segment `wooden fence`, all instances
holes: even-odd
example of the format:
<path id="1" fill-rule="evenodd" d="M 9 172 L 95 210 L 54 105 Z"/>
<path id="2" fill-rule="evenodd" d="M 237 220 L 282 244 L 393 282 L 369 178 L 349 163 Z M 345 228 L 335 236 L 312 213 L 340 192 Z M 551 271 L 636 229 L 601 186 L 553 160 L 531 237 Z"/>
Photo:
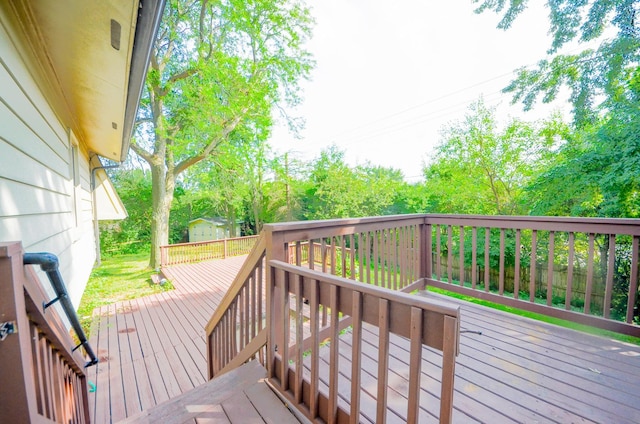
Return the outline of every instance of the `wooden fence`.
<path id="1" fill-rule="evenodd" d="M 570 303 L 577 308 L 583 307 L 588 283 L 588 274 L 586 269 L 574 267 L 572 277 L 569 276 L 569 266 L 554 264 L 551 283 L 553 300 L 560 301 L 563 305 L 569 281 L 572 280 L 571 298 Z M 530 267 L 520 267 L 518 274 L 513 266 L 504 266 L 504 292 L 513 294 L 516 275 L 521 276 L 520 283 L 522 287 L 529 287 L 531 272 Z M 546 291 L 549 284 L 548 263 L 537 263 L 536 267 L 534 287 L 537 297 L 546 299 Z M 601 276 L 593 276 L 593 285 L 591 299 L 592 308 L 602 312 L 604 303 L 605 279 Z M 465 264 L 462 280 L 469 282 L 475 279 L 477 283 L 483 288 L 485 283 L 485 267 L 476 267 L 475 277 L 471 275 L 473 271 L 470 265 Z M 500 273 L 498 269 L 489 268 L 489 280 L 490 290 L 496 291 L 499 287 Z M 459 256 L 454 254 L 452 258 L 452 280 L 461 281 Z M 439 261 L 435 252 L 431 255 L 436 268 L 446 269 L 448 260 L 447 256 L 440 256 Z M 525 296 L 525 292 L 520 290 L 520 297 Z"/>

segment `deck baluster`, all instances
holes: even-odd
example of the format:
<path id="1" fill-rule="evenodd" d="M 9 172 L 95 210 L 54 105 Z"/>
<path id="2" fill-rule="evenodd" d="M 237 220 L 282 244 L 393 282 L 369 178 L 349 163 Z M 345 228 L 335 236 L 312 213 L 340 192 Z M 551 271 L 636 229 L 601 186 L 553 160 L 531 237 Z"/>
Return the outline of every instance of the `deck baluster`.
<path id="1" fill-rule="evenodd" d="M 553 288 L 554 269 L 555 247 L 555 231 L 549 231 L 549 241 L 547 263 L 547 277 L 546 296 L 546 300 L 547 306 L 552 306 Z"/>
<path id="2" fill-rule="evenodd" d="M 499 294 L 502 295 L 504 294 L 505 274 L 505 229 L 501 227 L 500 232 L 500 242 L 499 265 Z"/>
<path id="3" fill-rule="evenodd" d="M 514 290 L 513 295 L 515 300 L 519 299 L 520 283 L 520 270 L 521 252 L 522 248 L 521 243 L 521 230 L 517 228 L 516 232 L 515 241 L 514 276 Z"/>
<path id="4" fill-rule="evenodd" d="M 464 279 L 465 262 L 464 239 L 464 226 L 459 226 L 459 285 L 464 286 L 465 277 Z"/>
<path id="5" fill-rule="evenodd" d="M 614 277 L 615 258 L 616 252 L 616 241 L 615 234 L 609 234 L 608 261 L 608 266 L 607 271 L 605 291 L 603 309 L 603 315 L 606 319 L 610 318 L 610 309 L 612 296 Z"/>
<path id="6" fill-rule="evenodd" d="M 632 258 L 628 296 L 627 307 L 626 322 L 630 324 L 633 320 L 634 309 L 638 288 L 638 274 L 639 252 L 640 236 L 634 236 L 632 243 Z"/>
<path id="7" fill-rule="evenodd" d="M 529 295 L 529 302 L 534 303 L 535 293 L 536 269 L 537 259 L 537 230 L 533 230 L 532 233 L 530 261 L 530 272 Z"/>
<path id="8" fill-rule="evenodd" d="M 361 379 L 361 366 L 362 322 L 362 296 L 360 292 L 354 291 L 352 297 L 352 318 L 353 322 L 352 331 L 352 348 L 351 359 L 352 363 L 351 372 L 351 386 L 350 409 L 350 422 L 354 424 L 360 422 L 360 401 Z"/>
<path id="9" fill-rule="evenodd" d="M 477 259 L 477 227 L 473 226 L 472 229 L 472 272 L 471 276 L 472 282 L 472 289 L 475 290 L 477 285 L 478 276 Z"/>
<path id="10" fill-rule="evenodd" d="M 484 257 L 484 291 L 489 293 L 490 285 L 490 238 L 491 230 L 488 226 L 485 229 L 485 246 Z"/>
<path id="11" fill-rule="evenodd" d="M 379 335 L 378 366 L 378 377 L 377 396 L 376 401 L 377 405 L 376 416 L 376 423 L 381 424 L 386 424 L 387 400 L 388 370 L 389 358 L 389 301 L 386 299 L 379 299 L 379 313 L 378 317 Z"/>
<path id="12" fill-rule="evenodd" d="M 587 274 L 587 282 L 585 291 L 584 308 L 584 313 L 589 315 L 591 308 L 591 300 L 593 284 L 594 270 L 594 241 L 595 235 L 592 233 L 588 233 L 588 251 Z"/>

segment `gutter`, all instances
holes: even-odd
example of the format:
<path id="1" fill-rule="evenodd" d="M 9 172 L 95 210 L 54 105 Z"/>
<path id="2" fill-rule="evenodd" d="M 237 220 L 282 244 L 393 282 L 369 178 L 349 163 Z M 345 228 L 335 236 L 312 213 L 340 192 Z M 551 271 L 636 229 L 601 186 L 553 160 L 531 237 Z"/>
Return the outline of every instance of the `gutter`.
<path id="1" fill-rule="evenodd" d="M 152 48 L 155 43 L 165 5 L 165 0 L 140 0 L 132 54 L 127 93 L 125 113 L 122 137 L 122 147 L 120 155 L 120 162 L 124 161 L 127 156 L 133 131 L 134 123 L 143 90 L 151 55 Z"/>

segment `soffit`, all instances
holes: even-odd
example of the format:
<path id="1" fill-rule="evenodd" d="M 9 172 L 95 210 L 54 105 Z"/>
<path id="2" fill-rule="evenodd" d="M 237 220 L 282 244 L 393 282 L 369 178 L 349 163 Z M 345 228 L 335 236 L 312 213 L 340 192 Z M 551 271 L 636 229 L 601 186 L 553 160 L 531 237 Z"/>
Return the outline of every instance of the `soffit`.
<path id="1" fill-rule="evenodd" d="M 74 131 L 79 140 L 90 150 L 104 157 L 119 161 L 123 159 L 123 130 L 125 118 L 130 69 L 138 10 L 138 1 L 124 0 L 105 0 L 97 1 L 75 0 L 56 1 L 42 0 L 15 0 L 10 3 L 21 34 L 29 47 L 39 69 L 33 69 L 33 74 L 63 123 Z M 118 48 L 112 47 L 112 37 L 119 38 L 119 43 L 114 42 Z"/>

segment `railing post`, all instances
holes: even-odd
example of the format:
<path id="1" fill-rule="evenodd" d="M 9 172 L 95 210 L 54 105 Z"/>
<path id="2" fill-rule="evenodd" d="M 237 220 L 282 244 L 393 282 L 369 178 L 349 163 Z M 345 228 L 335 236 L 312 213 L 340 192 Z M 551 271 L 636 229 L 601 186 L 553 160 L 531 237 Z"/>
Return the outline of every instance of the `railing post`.
<path id="1" fill-rule="evenodd" d="M 167 266 L 167 250 L 168 250 L 166 246 L 162 246 L 160 247 L 161 257 L 161 268 Z"/>
<path id="2" fill-rule="evenodd" d="M 271 260 L 287 261 L 286 257 L 288 248 L 285 245 L 283 232 L 275 232 L 266 226 L 263 230 L 265 234 L 266 248 L 266 271 L 267 285 L 266 289 L 267 299 L 266 303 L 267 307 L 267 311 L 266 322 L 268 327 L 267 340 L 267 371 L 270 378 L 274 378 L 275 368 L 275 357 L 276 349 L 287 349 L 288 347 L 283 339 L 281 332 L 277 332 L 275 323 L 282 322 L 284 310 L 283 312 L 282 298 L 276 285 L 275 273 L 269 264 Z"/>
<path id="3" fill-rule="evenodd" d="M 228 249 L 227 238 L 223 239 L 224 252 L 223 253 L 223 259 L 226 259 L 228 255 Z"/>
<path id="4" fill-rule="evenodd" d="M 8 335 L 0 344 L 0 372 L 3 382 L 0 386 L 0 417 L 7 422 L 16 422 L 26 423 L 31 422 L 31 411 L 36 412 L 35 388 L 32 375 L 31 331 L 26 312 L 23 283 L 24 273 L 22 259 L 23 254 L 21 243 L 17 242 L 0 243 L 0 281 L 4 282 L 0 286 L 0 322 L 14 321 L 17 325 L 18 332 Z"/>

